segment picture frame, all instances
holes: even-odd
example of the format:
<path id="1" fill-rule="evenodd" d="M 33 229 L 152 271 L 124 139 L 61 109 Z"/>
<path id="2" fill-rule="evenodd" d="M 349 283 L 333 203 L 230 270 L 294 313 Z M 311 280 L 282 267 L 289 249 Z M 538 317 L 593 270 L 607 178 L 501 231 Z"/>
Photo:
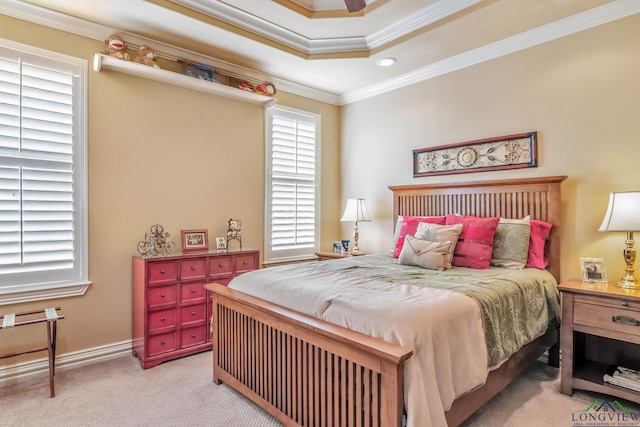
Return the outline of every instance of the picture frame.
<path id="1" fill-rule="evenodd" d="M 340 241 L 335 241 L 337 242 L 333 242 L 333 251 L 334 253 L 338 253 L 342 252 L 343 248 L 342 246 L 342 242 Z"/>
<path id="2" fill-rule="evenodd" d="M 224 237 L 216 237 L 216 249 L 220 251 L 223 251 L 227 249 L 227 245 L 226 238 Z"/>
<path id="3" fill-rule="evenodd" d="M 591 258 L 581 257 L 580 261 L 583 283 L 607 283 L 605 266 L 604 259 L 600 258 Z"/>
<path id="4" fill-rule="evenodd" d="M 513 169 L 522 168 L 537 167 L 537 131 L 490 138 L 413 150 L 413 178 L 429 176 Z"/>
<path id="5" fill-rule="evenodd" d="M 350 241 L 348 240 L 343 240 L 341 241 L 342 247 L 342 253 L 348 253 L 350 249 Z"/>
<path id="6" fill-rule="evenodd" d="M 206 229 L 192 229 L 188 230 L 181 230 L 181 234 L 182 250 L 183 253 L 194 252 L 201 252 L 208 251 L 209 247 L 208 237 L 208 233 Z"/>

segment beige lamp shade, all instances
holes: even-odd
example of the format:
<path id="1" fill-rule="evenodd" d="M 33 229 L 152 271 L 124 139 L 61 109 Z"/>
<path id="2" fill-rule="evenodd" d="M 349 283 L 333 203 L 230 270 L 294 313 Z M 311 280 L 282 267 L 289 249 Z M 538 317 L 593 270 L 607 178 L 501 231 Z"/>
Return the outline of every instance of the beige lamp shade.
<path id="1" fill-rule="evenodd" d="M 340 221 L 367 222 L 371 221 L 367 208 L 366 209 L 365 199 L 361 198 L 353 198 L 351 199 L 347 199 L 347 204 L 345 210 Z"/>

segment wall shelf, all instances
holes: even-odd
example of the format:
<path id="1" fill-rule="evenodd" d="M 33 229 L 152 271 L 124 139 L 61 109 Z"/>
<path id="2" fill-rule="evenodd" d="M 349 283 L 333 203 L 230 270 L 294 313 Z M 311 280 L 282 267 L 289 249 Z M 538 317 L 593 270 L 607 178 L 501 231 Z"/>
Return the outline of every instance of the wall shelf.
<path id="1" fill-rule="evenodd" d="M 111 70 L 149 79 L 198 91 L 260 105 L 266 108 L 272 107 L 276 102 L 276 98 L 267 96 L 221 84 L 200 79 L 175 72 L 152 67 L 130 61 L 123 60 L 107 55 L 96 53 L 94 57 L 93 69 L 98 72 L 104 69 Z"/>

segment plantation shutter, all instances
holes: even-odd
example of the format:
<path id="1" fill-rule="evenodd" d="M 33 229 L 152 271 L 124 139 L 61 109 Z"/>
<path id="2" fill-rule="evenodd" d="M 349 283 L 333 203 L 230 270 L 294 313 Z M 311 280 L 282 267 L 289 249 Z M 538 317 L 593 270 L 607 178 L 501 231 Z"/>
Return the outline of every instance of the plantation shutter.
<path id="1" fill-rule="evenodd" d="M 271 259 L 288 258 L 313 255 L 317 247 L 318 225 L 318 201 L 317 186 L 318 174 L 317 159 L 318 117 L 311 115 L 307 115 L 296 112 L 277 109 L 272 115 L 271 126 L 271 143 L 269 171 L 271 185 L 269 189 L 270 209 L 270 234 L 267 239 L 271 246 L 267 251 Z"/>
<path id="2" fill-rule="evenodd" d="M 86 279 L 82 257 L 75 251 L 85 243 L 76 241 L 77 225 L 76 180 L 82 180 L 78 173 L 83 172 L 75 163 L 74 149 L 75 131 L 74 115 L 78 107 L 73 105 L 77 96 L 77 65 L 0 47 L 0 292 L 5 293 L 12 287 L 27 291 L 32 290 L 34 285 L 67 283 Z"/>

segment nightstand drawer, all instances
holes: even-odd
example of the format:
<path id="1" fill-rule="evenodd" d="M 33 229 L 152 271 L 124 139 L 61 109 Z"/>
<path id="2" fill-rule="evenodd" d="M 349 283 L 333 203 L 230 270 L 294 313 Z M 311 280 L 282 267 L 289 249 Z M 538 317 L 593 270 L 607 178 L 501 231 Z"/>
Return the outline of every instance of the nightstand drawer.
<path id="1" fill-rule="evenodd" d="M 602 305 L 576 301 L 574 305 L 574 324 L 594 327 L 617 332 L 640 335 L 640 312 L 624 307 L 621 303 L 618 307 L 614 304 L 610 305 Z"/>

